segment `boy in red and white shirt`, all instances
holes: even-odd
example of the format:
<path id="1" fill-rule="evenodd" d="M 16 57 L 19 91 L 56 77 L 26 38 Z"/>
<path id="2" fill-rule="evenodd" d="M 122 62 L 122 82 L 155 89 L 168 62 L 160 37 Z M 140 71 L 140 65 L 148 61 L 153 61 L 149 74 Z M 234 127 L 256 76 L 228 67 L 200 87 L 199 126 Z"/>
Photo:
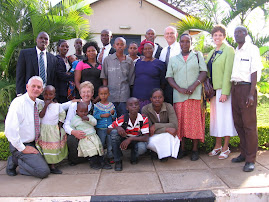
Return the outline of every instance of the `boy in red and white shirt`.
<path id="1" fill-rule="evenodd" d="M 139 99 L 132 97 L 127 100 L 126 107 L 129 113 L 121 116 L 114 121 L 108 128 L 108 133 L 110 133 L 112 141 L 112 149 L 114 157 L 115 165 L 115 171 L 122 171 L 122 162 L 121 160 L 122 154 L 121 150 L 126 150 L 127 148 L 131 148 L 131 164 L 136 164 L 138 156 L 146 152 L 147 150 L 147 144 L 149 136 L 149 125 L 147 117 L 138 113 L 140 108 L 139 105 Z"/>

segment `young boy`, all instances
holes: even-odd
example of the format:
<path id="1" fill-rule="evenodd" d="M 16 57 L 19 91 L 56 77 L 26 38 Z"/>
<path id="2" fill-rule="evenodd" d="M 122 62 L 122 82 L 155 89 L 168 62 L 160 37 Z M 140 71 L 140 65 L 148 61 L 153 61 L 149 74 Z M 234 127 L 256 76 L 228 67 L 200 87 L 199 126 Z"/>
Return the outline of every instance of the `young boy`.
<path id="1" fill-rule="evenodd" d="M 76 116 L 72 118 L 70 126 L 74 129 L 83 131 L 86 135 L 85 134 L 85 138 L 79 140 L 78 147 L 78 156 L 81 157 L 90 157 L 90 164 L 91 168 L 96 169 L 100 169 L 102 168 L 107 169 L 111 169 L 112 167 L 104 162 L 103 155 L 103 149 L 102 144 L 99 138 L 96 134 L 94 127 L 95 126 L 97 122 L 95 118 L 91 115 L 88 114 L 88 106 L 85 102 L 81 102 L 77 104 Z"/>
<path id="2" fill-rule="evenodd" d="M 103 79 L 103 84 L 109 87 L 110 91 L 109 101 L 113 102 L 114 106 L 116 107 L 117 115 L 120 116 L 126 112 L 126 102 L 130 95 L 130 87 L 133 85 L 135 76 L 134 71 L 134 67 L 133 60 L 129 57 L 124 54 L 124 50 L 126 47 L 126 40 L 121 37 L 115 38 L 114 47 L 116 49 L 116 53 L 110 55 L 105 58 L 103 64 L 100 77 Z"/>
<path id="3" fill-rule="evenodd" d="M 112 103 L 108 101 L 109 94 L 109 90 L 107 86 L 100 86 L 98 90 L 98 95 L 100 99 L 100 102 L 96 103 L 94 107 L 94 111 L 93 115 L 96 120 L 97 118 L 97 126 L 96 124 L 97 133 L 102 143 L 103 147 L 104 147 L 106 143 L 107 147 L 107 159 L 108 157 L 110 163 L 113 163 L 113 155 L 112 150 L 111 139 L 110 135 L 107 134 L 107 130 L 108 126 L 112 124 L 113 119 L 115 119 L 117 115 L 116 112 L 115 107 Z"/>
<path id="4" fill-rule="evenodd" d="M 136 42 L 132 42 L 129 44 L 128 51 L 129 55 L 127 56 L 131 57 L 134 63 L 135 66 L 136 61 L 141 58 L 138 56 L 138 44 Z"/>
<path id="5" fill-rule="evenodd" d="M 140 108 L 139 101 L 137 98 L 132 97 L 127 100 L 127 109 L 129 112 L 116 119 L 108 128 L 108 133 L 110 133 L 112 141 L 112 149 L 114 157 L 115 163 L 115 171 L 122 171 L 122 159 L 121 161 L 122 154 L 121 150 L 126 150 L 127 148 L 131 148 L 131 164 L 136 164 L 138 156 L 146 152 L 147 150 L 147 144 L 149 137 L 149 127 L 148 118 L 138 113 Z"/>

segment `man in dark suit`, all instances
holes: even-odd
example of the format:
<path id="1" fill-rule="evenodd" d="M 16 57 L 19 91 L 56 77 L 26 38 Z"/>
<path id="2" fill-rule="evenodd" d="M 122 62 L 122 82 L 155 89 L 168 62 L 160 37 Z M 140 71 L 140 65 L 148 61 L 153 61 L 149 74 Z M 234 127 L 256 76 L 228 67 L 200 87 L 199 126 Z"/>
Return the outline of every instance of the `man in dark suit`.
<path id="1" fill-rule="evenodd" d="M 112 46 L 110 43 L 110 42 L 112 38 L 112 32 L 110 30 L 106 29 L 104 29 L 103 31 L 102 29 L 101 36 L 101 41 L 103 45 L 104 46 L 100 49 L 100 53 L 98 55 L 97 59 L 100 64 L 102 64 L 104 60 L 104 58 L 116 52 L 116 51 Z"/>
<path id="2" fill-rule="evenodd" d="M 26 85 L 29 79 L 33 76 L 39 76 L 43 79 L 44 85 L 54 85 L 55 75 L 55 71 L 57 64 L 57 60 L 55 56 L 45 50 L 49 44 L 49 35 L 45 32 L 40 32 L 37 37 L 36 42 L 37 43 L 36 47 L 23 50 L 21 50 L 18 60 L 16 70 L 16 91 L 17 95 L 24 94 L 26 91 Z"/>

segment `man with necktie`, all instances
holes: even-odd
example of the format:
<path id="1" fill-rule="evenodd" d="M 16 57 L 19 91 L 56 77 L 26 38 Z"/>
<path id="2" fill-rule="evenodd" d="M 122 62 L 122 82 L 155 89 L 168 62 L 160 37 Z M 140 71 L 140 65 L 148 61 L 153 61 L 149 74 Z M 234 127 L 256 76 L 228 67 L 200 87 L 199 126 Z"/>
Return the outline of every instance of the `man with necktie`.
<path id="1" fill-rule="evenodd" d="M 40 32 L 37 37 L 36 42 L 37 43 L 36 47 L 23 50 L 21 50 L 18 60 L 16 70 L 16 91 L 17 95 L 25 94 L 26 90 L 26 84 L 29 79 L 33 76 L 39 76 L 42 78 L 44 85 L 54 85 L 55 74 L 55 70 L 58 62 L 56 57 L 50 53 L 45 50 L 49 44 L 49 35 L 45 32 Z"/>
<path id="2" fill-rule="evenodd" d="M 100 50 L 100 52 L 97 57 L 97 60 L 99 64 L 102 64 L 104 60 L 104 58 L 111 54 L 115 53 L 116 51 L 112 46 L 110 42 L 112 38 L 112 32 L 110 30 L 106 29 L 104 29 L 103 31 L 102 29 L 101 36 L 101 41 L 103 45 L 103 46 Z"/>
<path id="3" fill-rule="evenodd" d="M 165 65 L 168 66 L 169 59 L 174 56 L 178 55 L 181 51 L 181 49 L 179 44 L 177 41 L 178 34 L 176 28 L 172 26 L 169 26 L 165 28 L 164 33 L 164 37 L 166 40 L 168 44 L 168 46 L 162 49 L 159 59 L 167 64 Z M 173 88 L 167 83 L 164 92 L 165 101 L 173 105 Z"/>
<path id="4" fill-rule="evenodd" d="M 7 162 L 6 171 L 7 175 L 12 176 L 17 175 L 16 168 L 19 167 L 19 173 L 23 175 L 34 176 L 42 179 L 48 176 L 50 172 L 50 170 L 44 158 L 39 152 L 35 146 L 35 142 L 38 138 L 40 134 L 40 125 L 39 114 L 37 108 L 38 103 L 43 101 L 37 98 L 43 91 L 43 81 L 41 77 L 37 76 L 31 77 L 26 85 L 27 92 L 21 96 L 15 98 L 11 103 L 5 122 L 5 134 L 7 138 L 10 143 L 10 149 L 12 156 L 9 156 Z"/>

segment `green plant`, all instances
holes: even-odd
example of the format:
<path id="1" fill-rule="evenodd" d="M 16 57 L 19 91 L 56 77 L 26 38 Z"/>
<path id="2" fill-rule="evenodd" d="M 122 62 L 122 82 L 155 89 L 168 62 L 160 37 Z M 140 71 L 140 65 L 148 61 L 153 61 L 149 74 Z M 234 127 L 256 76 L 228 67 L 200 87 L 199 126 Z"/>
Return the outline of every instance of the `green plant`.
<path id="1" fill-rule="evenodd" d="M 9 143 L 5 135 L 4 136 L 4 132 L 0 132 L 0 160 L 7 160 L 8 156 L 12 155 L 11 154 L 9 148 Z"/>
<path id="2" fill-rule="evenodd" d="M 11 102 L 16 96 L 16 87 L 14 83 L 13 82 L 1 81 L 0 83 L 6 86 L 1 87 L 0 92 L 0 113 L 1 117 L 5 118 L 6 115 L 8 111 L 9 106 Z"/>

